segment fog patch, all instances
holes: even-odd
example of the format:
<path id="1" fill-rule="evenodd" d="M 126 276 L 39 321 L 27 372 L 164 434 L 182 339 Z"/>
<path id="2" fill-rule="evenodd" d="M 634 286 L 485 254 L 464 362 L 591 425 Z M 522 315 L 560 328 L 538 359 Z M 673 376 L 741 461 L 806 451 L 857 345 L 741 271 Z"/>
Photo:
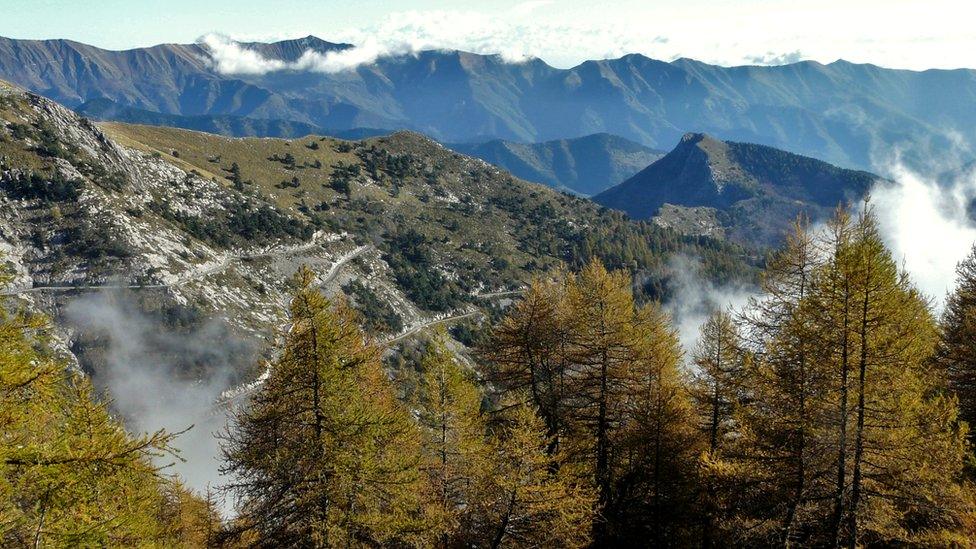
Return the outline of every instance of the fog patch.
<path id="1" fill-rule="evenodd" d="M 696 259 L 683 255 L 677 255 L 670 260 L 669 270 L 672 274 L 668 284 L 671 297 L 664 305 L 665 310 L 671 315 L 681 343 L 686 355 L 686 362 L 690 362 L 690 355 L 696 349 L 700 336 L 700 329 L 710 315 L 718 311 L 731 309 L 739 311 L 748 305 L 750 298 L 757 295 L 757 288 L 740 283 L 718 284 L 708 280 L 701 274 L 700 264 Z"/>
<path id="2" fill-rule="evenodd" d="M 133 433 L 153 432 L 159 429 L 177 432 L 192 428 L 178 437 L 174 444 L 183 459 L 165 472 L 179 474 L 189 485 L 200 493 L 220 484 L 218 469 L 220 461 L 219 445 L 214 433 L 226 426 L 227 410 L 214 408 L 214 404 L 221 392 L 234 383 L 255 359 L 256 346 L 233 334 L 226 322 L 219 319 L 199 319 L 181 329 L 169 325 L 160 318 L 142 311 L 131 293 L 111 291 L 88 295 L 71 301 L 63 311 L 66 321 L 88 345 L 81 353 L 93 370 L 92 376 L 97 388 L 108 391 L 112 410 L 122 416 L 128 429 Z"/>
<path id="3" fill-rule="evenodd" d="M 969 254 L 976 239 L 976 226 L 973 222 L 973 206 L 976 201 L 976 172 L 971 168 L 946 171 L 939 175 L 923 175 L 897 162 L 885 168 L 893 181 L 877 183 L 871 192 L 870 205 L 874 209 L 883 239 L 897 261 L 902 263 L 919 289 L 932 299 L 937 311 L 941 309 L 945 296 L 955 287 L 955 266 Z"/>

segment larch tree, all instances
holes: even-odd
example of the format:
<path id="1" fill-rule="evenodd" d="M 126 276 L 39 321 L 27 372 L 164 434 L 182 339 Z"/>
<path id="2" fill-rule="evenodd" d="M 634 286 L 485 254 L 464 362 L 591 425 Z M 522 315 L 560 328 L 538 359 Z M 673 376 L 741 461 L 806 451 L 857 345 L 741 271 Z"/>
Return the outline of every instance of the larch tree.
<path id="1" fill-rule="evenodd" d="M 598 261 L 592 261 L 577 275 L 571 275 L 567 282 L 567 299 L 570 317 L 568 329 L 571 333 L 569 349 L 572 365 L 572 399 L 568 401 L 573 432 L 578 433 L 569 449 L 575 457 L 587 466 L 598 490 L 601 509 L 611 506 L 616 472 L 613 467 L 614 447 L 626 413 L 623 397 L 629 388 L 628 369 L 635 354 L 634 322 L 635 310 L 629 275 L 624 271 L 610 272 Z M 595 537 L 598 541 L 607 534 L 605 521 L 597 521 Z"/>
<path id="2" fill-rule="evenodd" d="M 641 309 L 635 306 L 629 274 L 623 271 L 610 272 L 596 260 L 576 274 L 566 275 L 559 281 L 533 284 L 523 301 L 516 305 L 484 345 L 489 375 L 506 399 L 533 405 L 545 422 L 550 456 L 559 456 L 558 462 L 550 465 L 597 489 L 597 513 L 593 526 L 594 544 L 606 544 L 635 538 L 651 531 L 664 535 L 686 519 L 675 504 L 682 497 L 677 486 L 687 482 L 694 459 L 685 459 L 696 453 L 693 416 L 689 412 L 686 381 L 678 370 L 680 352 L 668 318 L 654 306 Z M 669 476 L 681 469 L 681 476 Z M 557 445 L 550 439 L 560 437 Z"/>
<path id="3" fill-rule="evenodd" d="M 171 514 L 176 504 L 165 496 L 178 482 L 164 475 L 153 459 L 176 456 L 170 444 L 175 436 L 162 431 L 133 438 L 109 412 L 107 403 L 98 398 L 89 380 L 47 351 L 46 336 L 47 322 L 39 317 L 0 310 L 0 546 L 176 546 L 190 543 L 198 533 L 193 522 Z M 191 494 L 183 493 L 183 502 L 200 501 Z"/>
<path id="4" fill-rule="evenodd" d="M 569 339 L 567 328 L 565 285 L 554 280 L 535 280 L 502 321 L 492 328 L 490 342 L 481 349 L 481 357 L 486 365 L 486 376 L 488 381 L 509 395 L 524 395 L 538 411 L 545 424 L 550 446 L 550 455 L 558 450 L 560 441 L 568 427 L 568 411 L 565 406 L 569 369 L 567 346 Z"/>
<path id="5" fill-rule="evenodd" d="M 808 302 L 814 272 L 822 262 L 819 247 L 804 218 L 795 221 L 783 248 L 770 257 L 760 285 L 761 295 L 753 299 L 744 317 L 744 331 L 754 358 L 746 372 L 745 381 L 750 393 L 749 405 L 740 408 L 738 419 L 741 431 L 733 458 L 739 465 L 739 474 L 747 478 L 738 484 L 750 486 L 749 490 L 739 490 L 732 530 L 749 533 L 742 539 L 746 544 L 806 545 L 824 520 L 817 510 L 830 496 L 832 461 L 824 439 L 833 432 L 829 427 L 830 403 L 822 397 L 831 375 L 820 362 L 812 359 L 816 335 L 811 330 L 811 313 Z"/>
<path id="6" fill-rule="evenodd" d="M 745 398 L 744 376 L 747 356 L 739 330 L 731 314 L 726 311 L 715 311 L 707 319 L 700 329 L 699 341 L 692 357 L 693 377 L 691 390 L 698 416 L 698 427 L 704 441 L 701 459 L 702 465 L 701 516 L 703 545 L 709 547 L 717 540 L 721 516 L 739 495 L 724 499 L 722 486 L 728 484 L 726 468 L 719 466 L 723 453 L 730 444 L 729 435 L 735 428 L 734 418 Z"/>
<path id="7" fill-rule="evenodd" d="M 443 547 L 467 546 L 472 543 L 471 535 L 485 519 L 478 514 L 481 502 L 486 498 L 497 458 L 488 439 L 488 425 L 481 412 L 482 395 L 475 383 L 446 346 L 444 333 L 439 333 L 430 344 L 421 362 L 422 375 L 413 406 L 416 411 L 423 434 L 423 456 L 422 469 L 427 475 L 435 502 L 440 533 L 436 542 Z"/>
<path id="8" fill-rule="evenodd" d="M 650 542 L 654 546 L 693 544 L 698 527 L 695 517 L 697 510 L 697 460 L 702 448 L 702 438 L 698 432 L 696 412 L 689 391 L 689 382 L 681 367 L 682 354 L 678 337 L 667 316 L 657 305 L 649 304 L 638 309 L 634 320 L 635 352 L 628 366 L 626 391 L 623 404 L 625 417 L 615 452 L 614 466 L 617 470 L 612 507 L 605 514 L 614 519 L 614 542 L 621 545 L 632 545 Z"/>
<path id="9" fill-rule="evenodd" d="M 225 470 L 234 480 L 228 487 L 241 501 L 235 534 L 247 536 L 256 546 L 399 544 L 413 545 L 423 543 L 428 524 L 426 503 L 430 494 L 420 468 L 421 457 L 420 432 L 398 399 L 380 363 L 376 348 L 365 339 L 353 310 L 342 301 L 330 303 L 313 285 L 314 274 L 304 267 L 296 277 L 298 288 L 290 303 L 291 327 L 285 337 L 279 358 L 270 363 L 267 380 L 235 419 L 224 440 Z"/>
<path id="10" fill-rule="evenodd" d="M 477 502 L 478 512 L 482 519 L 474 531 L 480 536 L 474 546 L 496 549 L 502 547 L 587 547 L 591 543 L 590 530 L 594 520 L 596 494 L 591 484 L 581 481 L 567 468 L 555 466 L 562 456 L 550 454 L 544 423 L 530 406 L 514 404 L 505 407 L 493 438 L 496 455 L 491 477 L 492 483 L 484 498 Z"/>
<path id="11" fill-rule="evenodd" d="M 700 415 L 700 425 L 707 442 L 707 453 L 718 455 L 725 443 L 725 436 L 731 428 L 731 422 L 736 408 L 743 399 L 746 354 L 740 332 L 730 312 L 716 311 L 710 315 L 701 328 L 699 341 L 691 360 L 695 369 L 693 392 Z"/>
<path id="12" fill-rule="evenodd" d="M 941 321 L 941 332 L 936 354 L 938 364 L 945 371 L 950 389 L 957 397 L 959 402 L 960 418 L 970 426 L 969 439 L 971 447 L 976 441 L 976 399 L 976 245 L 969 256 L 956 267 L 956 287 L 947 297 Z"/>
<path id="13" fill-rule="evenodd" d="M 931 363 L 938 334 L 926 301 L 912 285 L 906 274 L 900 271 L 880 237 L 873 214 L 869 208 L 854 221 L 846 212 L 838 211 L 824 244 L 825 262 L 815 273 L 807 306 L 811 359 L 828 369 L 820 393 L 832 409 L 824 421 L 822 447 L 833 451 L 835 478 L 832 510 L 821 519 L 829 526 L 822 541 L 837 546 L 886 543 L 931 543 L 933 539 L 951 538 L 960 529 L 966 498 L 959 479 L 966 449 L 964 429 L 959 426 L 955 401 L 944 394 L 945 379 Z"/>

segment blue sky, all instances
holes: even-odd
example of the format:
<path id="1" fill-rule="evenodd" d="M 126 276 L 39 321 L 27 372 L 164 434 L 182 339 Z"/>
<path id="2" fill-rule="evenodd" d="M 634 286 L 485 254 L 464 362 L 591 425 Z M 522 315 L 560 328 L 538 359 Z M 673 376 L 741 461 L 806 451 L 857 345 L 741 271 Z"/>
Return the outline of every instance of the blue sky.
<path id="1" fill-rule="evenodd" d="M 587 59 L 613 57 L 628 53 L 640 53 L 666 60 L 684 56 L 725 65 L 786 62 L 805 58 L 826 62 L 839 58 L 912 69 L 976 67 L 976 32 L 971 22 L 976 14 L 976 3 L 969 0 L 735 0 L 621 0 L 597 6 L 595 1 L 561 0 L 440 1 L 312 0 L 160 0 L 0 0 L 0 36 L 19 38 L 68 38 L 116 50 L 168 42 L 191 42 L 215 33 L 239 39 L 269 40 L 313 34 L 326 39 L 364 45 L 373 55 L 431 47 L 464 49 L 484 53 L 501 53 L 513 59 L 534 55 L 563 68 Z"/>

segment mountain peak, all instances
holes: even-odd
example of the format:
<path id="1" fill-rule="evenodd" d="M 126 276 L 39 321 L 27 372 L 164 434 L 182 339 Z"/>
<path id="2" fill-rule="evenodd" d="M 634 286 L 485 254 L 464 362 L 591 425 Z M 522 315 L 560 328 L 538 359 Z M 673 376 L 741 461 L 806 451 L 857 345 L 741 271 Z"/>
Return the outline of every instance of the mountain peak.
<path id="1" fill-rule="evenodd" d="M 620 209 L 637 218 L 646 218 L 656 215 L 665 204 L 694 208 L 705 207 L 723 211 L 733 239 L 751 244 L 766 245 L 778 243 L 791 220 L 801 212 L 815 220 L 825 218 L 837 204 L 850 202 L 863 196 L 878 177 L 872 174 L 839 168 L 825 162 L 762 145 L 722 141 L 703 133 L 686 133 L 672 151 L 626 181 L 594 197 L 595 201 L 608 207 Z"/>
<path id="2" fill-rule="evenodd" d="M 324 54 L 329 52 L 345 50 L 353 47 L 353 45 L 344 43 L 333 43 L 312 35 L 300 38 L 290 39 L 267 43 L 263 42 L 239 42 L 243 48 L 257 52 L 266 58 L 292 62 L 298 59 L 307 52 L 311 51 Z"/>

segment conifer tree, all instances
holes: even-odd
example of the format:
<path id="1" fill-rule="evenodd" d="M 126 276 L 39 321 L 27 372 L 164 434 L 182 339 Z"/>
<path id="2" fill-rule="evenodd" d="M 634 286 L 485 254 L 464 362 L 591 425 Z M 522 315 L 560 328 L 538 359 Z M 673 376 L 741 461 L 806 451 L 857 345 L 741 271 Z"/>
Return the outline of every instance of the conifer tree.
<path id="1" fill-rule="evenodd" d="M 234 534 L 249 536 L 257 546 L 312 545 L 420 544 L 426 531 L 425 505 L 429 493 L 420 471 L 420 439 L 418 429 L 398 400 L 378 360 L 377 352 L 360 331 L 354 311 L 342 301 L 332 304 L 313 287 L 314 274 L 304 267 L 296 277 L 298 288 L 289 306 L 293 325 L 285 336 L 281 356 L 271 364 L 269 376 L 250 404 L 240 412 L 225 440 L 225 471 L 236 478 L 229 487 L 240 499 L 240 513 Z"/>
<path id="2" fill-rule="evenodd" d="M 9 314 L 0 308 L 0 498 L 0 546 L 98 546 L 175 545 L 193 525 L 174 520 L 162 520 L 160 514 L 169 506 L 164 496 L 171 481 L 163 477 L 151 459 L 173 455 L 170 444 L 174 436 L 161 431 L 148 436 L 132 437 L 109 413 L 105 403 L 96 398 L 89 380 L 46 352 L 44 333 L 48 324 L 41 318 L 21 313 Z"/>
<path id="3" fill-rule="evenodd" d="M 623 271 L 609 272 L 596 260 L 575 275 L 566 275 L 561 281 L 535 284 L 487 342 L 483 354 L 489 361 L 489 372 L 507 398 L 524 398 L 536 406 L 542 418 L 557 418 L 557 422 L 546 421 L 547 432 L 559 437 L 559 445 L 550 445 L 550 456 L 560 456 L 558 472 L 575 475 L 579 482 L 596 486 L 598 514 L 593 526 L 594 544 L 630 541 L 650 531 L 664 536 L 692 513 L 674 504 L 680 497 L 677 486 L 688 482 L 688 469 L 681 468 L 697 450 L 693 441 L 693 416 L 687 415 L 687 384 L 677 371 L 678 353 L 677 342 L 665 316 L 655 308 L 638 309 L 634 303 L 629 274 Z M 647 451 L 660 468 L 647 470 Z M 685 510 L 687 515 L 672 523 Z"/>
<path id="4" fill-rule="evenodd" d="M 487 366 L 486 374 L 490 382 L 509 395 L 525 395 L 544 421 L 550 442 L 549 453 L 556 453 L 560 440 L 568 428 L 569 412 L 566 406 L 570 365 L 567 354 L 569 338 L 565 290 L 565 284 L 552 280 L 534 280 L 518 302 L 512 306 L 507 316 L 493 328 L 489 344 L 483 347 L 481 355 Z"/>
<path id="5" fill-rule="evenodd" d="M 618 470 L 612 509 L 605 514 L 614 518 L 615 543 L 622 545 L 650 544 L 656 546 L 693 544 L 697 530 L 697 474 L 696 461 L 702 449 L 702 439 L 697 430 L 697 419 L 688 389 L 688 381 L 680 368 L 682 355 L 678 338 L 667 316 L 655 305 L 646 305 L 638 310 L 635 319 L 635 353 L 629 365 L 627 393 L 624 397 L 625 419 L 620 435 L 615 466 Z"/>
<path id="6" fill-rule="evenodd" d="M 854 290 L 852 382 L 851 476 L 849 480 L 849 502 L 841 535 L 849 547 L 865 543 L 912 542 L 914 536 L 954 529 L 959 523 L 961 495 L 958 482 L 965 450 L 964 432 L 957 428 L 955 402 L 940 393 L 945 380 L 929 365 L 938 335 L 926 301 L 899 270 L 880 237 L 872 212 L 862 213 L 854 227 L 849 249 L 835 255 L 846 286 Z"/>
<path id="7" fill-rule="evenodd" d="M 738 329 L 730 313 L 723 311 L 718 311 L 711 314 L 702 327 L 698 345 L 693 356 L 693 363 L 696 369 L 693 393 L 697 402 L 701 417 L 700 424 L 707 443 L 706 450 L 711 454 L 716 454 L 721 450 L 736 407 L 743 399 L 745 364 L 746 355 Z"/>
<path id="8" fill-rule="evenodd" d="M 601 509 L 607 507 L 611 502 L 615 477 L 613 462 L 615 440 L 625 417 L 624 397 L 628 388 L 628 369 L 635 354 L 634 307 L 629 275 L 621 271 L 610 273 L 599 261 L 592 261 L 579 274 L 570 276 L 567 282 L 567 304 L 570 312 L 568 329 L 571 333 L 569 350 L 573 371 L 573 398 L 566 403 L 571 409 L 572 429 L 577 432 L 571 451 L 575 457 L 587 465 L 598 490 Z M 606 535 L 605 525 L 602 521 L 597 524 L 596 540 Z"/>
<path id="9" fill-rule="evenodd" d="M 718 537 L 719 515 L 728 511 L 737 496 L 728 497 L 724 506 L 721 502 L 723 494 L 721 469 L 715 467 L 730 444 L 728 435 L 735 428 L 733 419 L 745 398 L 744 392 L 746 388 L 744 381 L 746 354 L 740 333 L 731 314 L 725 311 L 714 311 L 701 327 L 699 341 L 692 358 L 694 370 L 691 393 L 695 401 L 698 414 L 698 428 L 703 440 L 701 506 L 702 540 L 704 546 L 710 547 Z"/>
<path id="10" fill-rule="evenodd" d="M 456 358 L 446 347 L 444 333 L 439 333 L 429 345 L 421 363 L 422 375 L 414 405 L 423 434 L 423 469 L 429 478 L 441 530 L 437 542 L 441 547 L 470 546 L 472 533 L 484 518 L 477 516 L 480 501 L 486 498 L 496 457 L 488 440 L 488 426 L 481 413 L 482 397 L 477 387 L 458 363 Z"/>
<path id="11" fill-rule="evenodd" d="M 749 327 L 757 350 L 755 364 L 747 369 L 748 402 L 736 417 L 736 444 L 723 465 L 740 487 L 735 529 L 749 531 L 748 544 L 831 545 L 952 543 L 961 536 L 968 498 L 959 478 L 966 445 L 956 419 L 955 403 L 943 394 L 944 379 L 930 363 L 937 335 L 927 304 L 885 249 L 870 210 L 854 220 L 840 209 L 814 253 L 811 239 L 798 231 L 782 254 L 774 259 L 764 282 L 765 295 L 755 306 Z"/>
<path id="12" fill-rule="evenodd" d="M 497 455 L 490 490 L 486 497 L 477 503 L 480 516 L 484 517 L 476 529 L 481 539 L 475 545 L 481 547 L 587 547 L 590 541 L 590 529 L 593 522 L 596 496 L 591 486 L 581 482 L 565 468 L 552 466 L 562 457 L 550 455 L 543 422 L 529 406 L 514 405 L 508 407 L 494 440 Z"/>
<path id="13" fill-rule="evenodd" d="M 938 364 L 946 373 L 950 390 L 957 396 L 959 403 L 960 419 L 969 424 L 969 440 L 972 447 L 976 440 L 976 362 L 976 245 L 969 256 L 956 267 L 956 287 L 947 298 L 941 322 L 941 334 L 936 355 Z"/>
<path id="14" fill-rule="evenodd" d="M 748 336 L 757 352 L 746 377 L 752 396 L 750 405 L 741 409 L 742 436 L 738 443 L 740 460 L 746 462 L 752 498 L 745 522 L 751 526 L 747 540 L 754 543 L 792 545 L 805 545 L 822 519 L 816 512 L 817 503 L 828 499 L 831 467 L 830 452 L 824 441 L 832 431 L 823 421 L 832 412 L 822 397 L 823 390 L 829 384 L 830 372 L 812 359 L 816 334 L 812 332 L 807 298 L 811 291 L 813 275 L 821 260 L 817 245 L 802 216 L 794 223 L 783 248 L 769 258 L 761 283 L 762 296 L 752 301 L 745 323 Z"/>

